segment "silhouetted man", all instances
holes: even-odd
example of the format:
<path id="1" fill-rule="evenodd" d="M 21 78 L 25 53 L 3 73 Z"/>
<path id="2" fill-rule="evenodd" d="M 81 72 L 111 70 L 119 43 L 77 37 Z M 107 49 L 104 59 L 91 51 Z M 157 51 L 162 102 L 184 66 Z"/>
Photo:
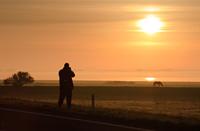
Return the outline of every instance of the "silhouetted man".
<path id="1" fill-rule="evenodd" d="M 59 107 L 61 107 L 65 98 L 66 98 L 67 106 L 70 110 L 71 106 L 72 96 L 72 91 L 74 87 L 72 77 L 75 77 L 75 74 L 71 69 L 68 63 L 65 63 L 64 68 L 59 71 L 59 75 L 60 89 L 59 101 L 58 102 Z"/>

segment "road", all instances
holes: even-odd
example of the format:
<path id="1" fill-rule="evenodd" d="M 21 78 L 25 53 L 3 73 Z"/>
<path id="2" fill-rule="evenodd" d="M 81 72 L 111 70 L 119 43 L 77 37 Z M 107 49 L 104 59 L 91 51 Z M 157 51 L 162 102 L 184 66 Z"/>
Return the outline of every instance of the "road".
<path id="1" fill-rule="evenodd" d="M 65 131 L 63 130 L 70 131 L 151 131 L 149 130 L 132 127 L 121 125 L 113 124 L 104 122 L 88 120 L 71 117 L 62 116 L 49 114 L 45 113 L 33 112 L 23 110 L 6 108 L 0 108 L 0 131 L 51 131 Z"/>

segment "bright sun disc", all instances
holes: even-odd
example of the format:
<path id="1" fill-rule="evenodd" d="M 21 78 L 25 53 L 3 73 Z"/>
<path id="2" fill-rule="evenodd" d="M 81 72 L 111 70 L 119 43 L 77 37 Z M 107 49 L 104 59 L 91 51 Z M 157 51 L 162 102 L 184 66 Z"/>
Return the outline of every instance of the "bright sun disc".
<path id="1" fill-rule="evenodd" d="M 138 21 L 137 25 L 140 29 L 141 32 L 144 32 L 150 35 L 152 35 L 156 33 L 161 31 L 161 29 L 164 25 L 164 23 L 157 17 L 153 15 L 149 15 L 143 19 Z"/>
<path id="2" fill-rule="evenodd" d="M 146 77 L 145 80 L 148 81 L 153 81 L 157 79 L 154 77 Z"/>

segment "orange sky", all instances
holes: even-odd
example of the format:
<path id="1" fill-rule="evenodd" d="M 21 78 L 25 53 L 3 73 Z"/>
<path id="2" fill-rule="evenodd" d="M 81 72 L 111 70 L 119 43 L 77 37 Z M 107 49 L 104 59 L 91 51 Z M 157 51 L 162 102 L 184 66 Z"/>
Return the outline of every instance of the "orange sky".
<path id="1" fill-rule="evenodd" d="M 0 79 L 3 79 L 20 70 L 29 72 L 37 79 L 58 79 L 57 72 L 62 67 L 65 62 L 69 62 L 77 75 L 75 79 L 80 80 L 145 80 L 144 78 L 150 76 L 156 77 L 158 80 L 175 81 L 200 81 L 200 63 L 199 59 L 200 53 L 200 17 L 199 0 L 165 0 L 164 2 L 159 0 L 80 0 L 0 0 L 0 7 Z M 149 14 L 157 15 L 165 24 L 163 31 L 150 36 L 142 32 L 138 32 L 138 28 L 135 23 Z M 155 11 L 144 10 L 149 7 L 155 7 L 159 9 Z"/>

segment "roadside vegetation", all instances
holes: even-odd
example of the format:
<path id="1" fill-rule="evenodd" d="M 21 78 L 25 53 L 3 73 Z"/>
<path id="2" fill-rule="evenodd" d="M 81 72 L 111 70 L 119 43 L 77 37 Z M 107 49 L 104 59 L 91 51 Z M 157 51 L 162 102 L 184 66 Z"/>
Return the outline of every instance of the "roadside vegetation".
<path id="1" fill-rule="evenodd" d="M 58 115 L 65 116 L 69 116 L 83 119 L 87 119 L 100 121 L 107 122 L 115 124 L 127 125 L 129 126 L 140 127 L 148 129 L 161 130 L 182 130 L 182 131 L 190 129 L 196 130 L 200 129 L 200 124 L 199 126 L 200 121 L 195 119 L 186 119 L 182 117 L 177 117 L 169 116 L 161 114 L 154 114 L 136 111 L 130 111 L 126 110 L 102 108 L 98 107 L 99 108 L 94 109 L 89 106 L 78 105 L 74 104 L 72 110 L 68 110 L 64 107 L 60 108 L 57 107 L 57 104 L 53 103 L 35 101 L 16 99 L 0 99 L 0 107 L 4 107 L 30 111 Z"/>

